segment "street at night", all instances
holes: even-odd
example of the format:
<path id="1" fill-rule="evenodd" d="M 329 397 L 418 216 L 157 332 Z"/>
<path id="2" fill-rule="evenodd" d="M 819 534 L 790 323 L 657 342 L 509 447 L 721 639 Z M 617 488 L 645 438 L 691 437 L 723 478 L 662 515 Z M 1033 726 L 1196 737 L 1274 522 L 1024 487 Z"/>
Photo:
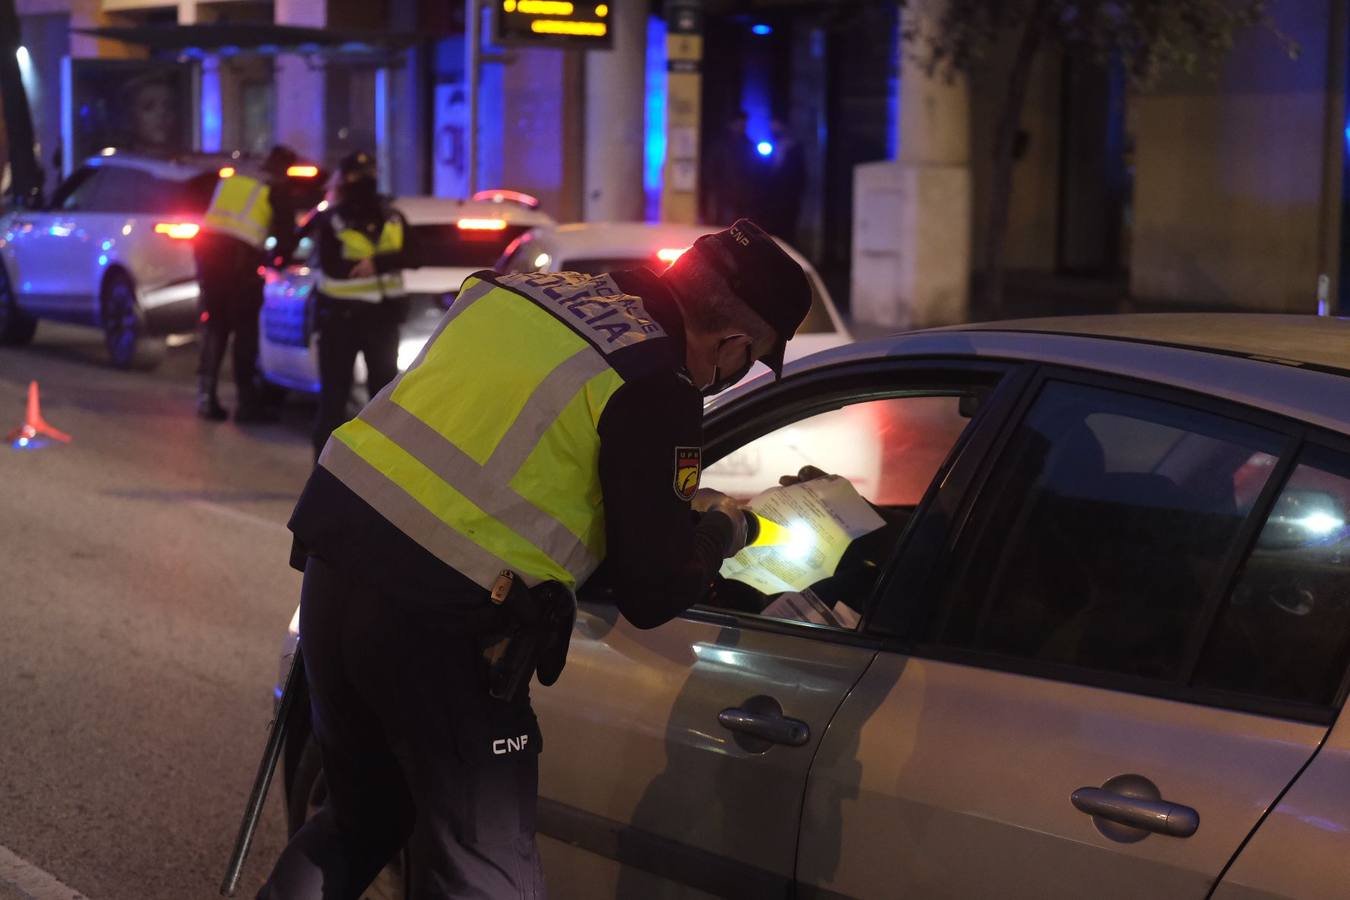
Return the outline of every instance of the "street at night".
<path id="1" fill-rule="evenodd" d="M 1345 900 L 1350 886 L 1350 485 L 1350 0 L 0 0 L 0 900 L 1141 900 Z"/>
<path id="2" fill-rule="evenodd" d="M 88 330 L 51 326 L 33 347 L 0 354 L 0 411 L 6 431 L 22 419 L 28 383 L 38 380 L 47 421 L 74 437 L 71 444 L 8 452 L 0 461 L 4 531 L 4 627 L 0 629 L 0 804 L 5 848 L 92 900 L 207 897 L 217 888 L 267 731 L 282 639 L 298 598 L 300 576 L 286 565 L 291 542 L 284 525 L 309 468 L 307 407 L 289 409 L 287 423 L 257 428 L 213 427 L 192 417 L 195 346 L 177 348 L 156 373 L 111 371 L 101 362 L 102 342 Z M 285 838 L 280 791 L 271 798 L 241 891 L 254 891 Z M 0 862 L 0 897 L 8 873 Z"/>

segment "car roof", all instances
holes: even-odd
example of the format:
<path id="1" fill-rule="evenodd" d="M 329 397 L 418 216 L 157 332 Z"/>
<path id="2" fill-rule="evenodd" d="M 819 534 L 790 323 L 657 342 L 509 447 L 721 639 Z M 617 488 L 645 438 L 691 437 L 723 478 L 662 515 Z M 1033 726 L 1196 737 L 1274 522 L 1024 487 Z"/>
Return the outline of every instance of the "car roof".
<path id="1" fill-rule="evenodd" d="M 1202 313 L 1198 314 L 1140 314 L 994 322 L 909 332 L 841 346 L 786 365 L 785 375 L 798 375 L 837 365 L 891 359 L 980 359 L 1037 362 L 1124 376 L 1189 390 L 1266 410 L 1348 435 L 1350 430 L 1350 321 L 1315 317 Z M 762 377 L 719 398 L 717 408 L 767 384 Z"/>
<path id="2" fill-rule="evenodd" d="M 85 164 L 94 167 L 118 167 L 136 169 L 165 180 L 174 181 L 185 181 L 216 170 L 225 165 L 237 165 L 238 161 L 226 156 L 198 156 L 170 159 L 164 159 L 117 152 L 112 154 L 95 156 L 86 160 Z"/>
<path id="3" fill-rule="evenodd" d="M 1350 374 L 1350 320 L 1301 315 L 1191 313 L 1102 315 L 1018 320 L 957 326 L 959 330 L 1035 332 L 1045 334 L 1073 335 L 1156 344 L 1263 359 L 1267 358 Z"/>
<path id="4" fill-rule="evenodd" d="M 394 199 L 394 204 L 407 220 L 410 225 L 447 224 L 462 218 L 485 218 L 505 220 L 508 224 L 529 227 L 550 225 L 553 221 L 545 212 L 512 202 L 495 202 L 488 200 L 469 200 L 424 196 L 401 196 Z"/>

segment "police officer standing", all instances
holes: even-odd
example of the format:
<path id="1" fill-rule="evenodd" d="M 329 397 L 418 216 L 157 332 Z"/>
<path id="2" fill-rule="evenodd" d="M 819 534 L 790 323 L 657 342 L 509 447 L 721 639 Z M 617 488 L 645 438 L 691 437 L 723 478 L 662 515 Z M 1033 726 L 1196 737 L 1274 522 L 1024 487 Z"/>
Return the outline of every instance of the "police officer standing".
<path id="1" fill-rule="evenodd" d="M 334 205 L 322 213 L 316 223 L 320 273 L 317 286 L 320 398 L 312 437 L 316 459 L 332 431 L 349 418 L 347 408 L 353 381 L 353 368 L 358 351 L 365 358 L 368 394 L 373 397 L 398 374 L 399 328 L 408 311 L 402 276 L 406 222 L 377 191 L 376 163 L 371 155 L 360 150 L 341 160 Z"/>
<path id="2" fill-rule="evenodd" d="M 233 333 L 233 365 L 237 394 L 236 422 L 249 423 L 276 421 L 276 413 L 265 406 L 257 386 L 258 321 L 263 302 L 263 281 L 258 269 L 271 259 L 289 259 L 295 245 L 295 203 L 286 173 L 299 157 L 290 147 L 274 146 L 257 174 L 236 171 L 220 179 L 202 223 L 202 231 L 194 245 L 204 319 L 202 326 L 197 412 L 204 419 L 221 422 L 229 416 L 216 395 L 220 366 Z M 269 236 L 276 241 L 271 254 L 265 249 Z"/>
<path id="3" fill-rule="evenodd" d="M 691 513 L 701 467 L 702 397 L 738 382 L 758 358 L 779 373 L 786 343 L 807 314 L 812 294 L 804 272 L 761 229 L 746 220 L 703 237 L 661 277 L 641 269 L 604 275 L 478 273 L 467 280 L 418 361 L 330 438 L 289 522 L 304 569 L 300 622 L 314 736 L 321 752 L 330 802 L 294 836 L 259 895 L 263 898 L 355 898 L 402 846 L 409 847 L 411 897 L 542 897 L 543 887 L 534 833 L 540 736 L 526 689 L 501 693 L 493 649 L 520 623 L 512 602 L 557 597 L 559 591 L 610 586 L 621 614 L 641 629 L 659 626 L 701 600 L 725 558 L 743 548 L 750 520 L 734 501 L 716 494 Z"/>

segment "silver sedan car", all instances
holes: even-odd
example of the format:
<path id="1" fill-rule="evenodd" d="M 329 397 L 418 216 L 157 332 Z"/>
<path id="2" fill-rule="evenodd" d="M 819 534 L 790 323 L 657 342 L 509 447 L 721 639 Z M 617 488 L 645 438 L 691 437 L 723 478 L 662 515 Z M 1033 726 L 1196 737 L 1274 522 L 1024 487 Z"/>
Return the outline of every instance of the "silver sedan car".
<path id="1" fill-rule="evenodd" d="M 1178 315 L 1038 320 L 919 332 L 837 349 L 793 365 L 784 381 L 744 384 L 708 409 L 705 484 L 747 486 L 745 471 L 724 466 L 761 452 L 775 459 L 819 421 L 846 414 L 870 425 L 881 470 L 869 490 L 884 525 L 852 543 L 831 576 L 797 595 L 768 596 L 731 579 L 684 616 L 645 632 L 624 621 L 603 589 L 583 596 L 567 671 L 554 687 L 533 691 L 543 731 L 538 832 L 553 897 L 705 897 L 1200 898 L 1343 897 L 1350 882 L 1350 723 L 1338 720 L 1350 683 L 1350 323 L 1302 317 Z M 302 715 L 289 752 L 292 810 L 323 794 Z M 837 472 L 828 442 L 814 442 L 808 463 Z M 382 890 L 398 895 L 397 871 L 388 872 Z M 761 488 L 787 473 L 763 471 Z"/>

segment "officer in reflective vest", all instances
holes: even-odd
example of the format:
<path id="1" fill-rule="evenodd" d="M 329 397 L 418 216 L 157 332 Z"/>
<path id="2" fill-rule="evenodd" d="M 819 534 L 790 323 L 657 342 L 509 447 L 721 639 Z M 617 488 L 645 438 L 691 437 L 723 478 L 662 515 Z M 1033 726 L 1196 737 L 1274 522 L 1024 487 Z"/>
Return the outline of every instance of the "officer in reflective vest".
<path id="1" fill-rule="evenodd" d="M 257 174 L 238 171 L 220 179 L 202 223 L 202 230 L 194 245 L 203 316 L 199 370 L 197 415 L 208 420 L 223 421 L 228 415 L 218 398 L 217 389 L 220 366 L 233 333 L 232 359 L 237 395 L 236 422 L 273 422 L 277 416 L 263 405 L 257 383 L 257 359 L 259 340 L 259 316 L 263 301 L 263 281 L 258 269 L 275 258 L 289 259 L 295 245 L 295 205 L 287 179 L 287 170 L 299 159 L 294 151 L 279 145 L 271 151 Z M 266 248 L 269 236 L 277 242 L 270 252 Z"/>
<path id="2" fill-rule="evenodd" d="M 483 651 L 493 639 L 491 588 L 505 569 L 527 584 L 610 589 L 621 613 L 640 629 L 660 626 L 703 598 L 725 558 L 738 552 L 747 540 L 747 516 L 733 500 L 720 496 L 698 517 L 690 511 L 701 468 L 703 397 L 740 381 L 757 359 L 780 373 L 785 345 L 810 310 L 811 288 L 801 268 L 761 229 L 743 219 L 727 230 L 704 236 L 662 276 L 642 269 L 601 275 L 479 273 L 469 278 L 416 361 L 330 437 L 290 521 L 304 575 L 299 619 L 315 737 L 323 763 L 329 803 L 294 836 L 259 897 L 356 897 L 401 847 L 407 846 L 413 897 L 542 897 L 543 887 L 534 834 L 539 733 L 527 691 L 498 700 L 489 690 Z"/>
<path id="3" fill-rule="evenodd" d="M 407 226 L 402 216 L 377 194 L 375 159 L 360 150 L 346 157 L 339 166 L 335 205 L 321 214 L 316 224 L 320 272 L 317 285 L 317 308 L 320 397 L 312 439 L 316 458 L 333 430 L 349 418 L 347 409 L 353 382 L 353 368 L 358 352 L 365 358 L 368 395 L 373 397 L 397 375 L 400 326 L 408 311 L 401 270 L 405 267 L 404 243 Z"/>

